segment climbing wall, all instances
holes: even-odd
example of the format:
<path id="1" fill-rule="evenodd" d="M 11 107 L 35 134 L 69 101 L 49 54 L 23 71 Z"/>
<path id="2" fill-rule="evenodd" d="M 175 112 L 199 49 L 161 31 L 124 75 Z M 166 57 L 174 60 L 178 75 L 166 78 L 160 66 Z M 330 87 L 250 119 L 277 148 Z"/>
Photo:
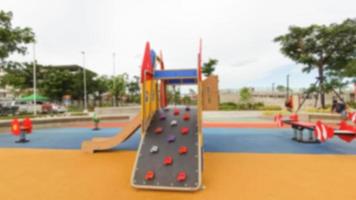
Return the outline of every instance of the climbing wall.
<path id="1" fill-rule="evenodd" d="M 197 117 L 196 107 L 172 107 L 160 110 L 156 112 L 146 133 L 141 140 L 140 146 L 138 152 L 135 165 L 133 170 L 132 185 L 138 188 L 176 190 L 196 190 L 200 188 L 201 182 L 201 155 L 200 148 L 198 144 Z"/>

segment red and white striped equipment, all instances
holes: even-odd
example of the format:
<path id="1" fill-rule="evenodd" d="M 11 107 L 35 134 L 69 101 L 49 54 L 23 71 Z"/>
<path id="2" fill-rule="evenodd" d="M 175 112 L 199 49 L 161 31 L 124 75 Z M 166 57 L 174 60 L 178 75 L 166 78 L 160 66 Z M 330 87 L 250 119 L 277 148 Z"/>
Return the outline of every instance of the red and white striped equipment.
<path id="1" fill-rule="evenodd" d="M 282 115 L 280 114 L 278 114 L 274 116 L 274 121 L 277 123 L 278 127 L 283 127 L 284 124 L 282 120 Z"/>
<path id="2" fill-rule="evenodd" d="M 354 123 L 356 123 L 356 112 L 349 112 L 348 115 L 349 120 L 350 120 Z"/>
<path id="3" fill-rule="evenodd" d="M 290 120 L 290 121 L 294 122 L 299 121 L 299 116 L 298 115 L 294 113 L 295 114 L 291 114 L 289 118 Z"/>
<path id="4" fill-rule="evenodd" d="M 333 137 L 334 133 L 334 129 L 331 127 L 329 127 L 324 124 L 321 121 L 317 121 L 314 132 L 315 138 L 321 142 L 325 142 L 327 140 Z"/>
<path id="5" fill-rule="evenodd" d="M 356 126 L 349 125 L 345 122 L 347 121 L 342 121 L 341 120 L 339 129 L 336 134 L 342 140 L 346 142 L 351 142 L 354 138 L 355 140 L 356 134 Z"/>

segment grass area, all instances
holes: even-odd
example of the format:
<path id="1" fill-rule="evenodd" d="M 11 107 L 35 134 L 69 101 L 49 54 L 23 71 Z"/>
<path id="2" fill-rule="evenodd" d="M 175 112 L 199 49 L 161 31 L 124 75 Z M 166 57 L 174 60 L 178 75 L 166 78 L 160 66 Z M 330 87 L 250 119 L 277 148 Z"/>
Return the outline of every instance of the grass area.
<path id="1" fill-rule="evenodd" d="M 71 111 L 70 116 L 85 116 L 89 114 L 82 112 L 81 112 L 72 112 Z"/>
<path id="2" fill-rule="evenodd" d="M 28 117 L 32 118 L 36 118 L 46 116 L 45 114 L 39 114 L 36 116 L 35 116 L 32 114 L 21 114 L 17 115 L 14 116 L 12 115 L 4 116 L 0 116 L 0 120 L 4 120 L 13 119 L 14 117 L 21 118 Z"/>
<path id="3" fill-rule="evenodd" d="M 28 117 L 32 119 L 35 118 L 41 118 L 51 116 L 51 117 L 56 116 L 63 116 L 63 113 L 53 114 L 40 114 L 40 113 L 35 116 L 31 113 L 32 114 L 26 114 L 12 115 L 4 116 L 0 116 L 0 120 L 7 120 L 15 118 L 13 117 L 21 118 Z M 89 115 L 87 113 L 79 112 L 71 112 L 70 111 L 69 116 L 85 116 Z"/>
<path id="4" fill-rule="evenodd" d="M 282 110 L 278 111 L 274 110 L 267 110 L 262 112 L 262 116 L 275 116 L 276 114 L 289 115 L 292 113 L 286 110 Z"/>
<path id="5" fill-rule="evenodd" d="M 226 103 L 221 103 L 219 106 L 219 110 L 227 111 L 240 110 L 252 110 L 263 111 L 270 110 L 281 111 L 282 109 L 280 106 L 276 105 L 264 105 L 264 104 L 260 102 L 253 103 L 247 102 L 249 103 L 240 103 L 228 102 L 224 102 Z"/>

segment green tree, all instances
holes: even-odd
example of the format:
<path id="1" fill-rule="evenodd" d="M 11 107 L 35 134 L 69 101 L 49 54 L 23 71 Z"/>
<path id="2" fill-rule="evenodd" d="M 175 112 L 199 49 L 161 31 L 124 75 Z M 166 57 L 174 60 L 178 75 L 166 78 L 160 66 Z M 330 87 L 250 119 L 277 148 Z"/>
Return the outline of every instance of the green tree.
<path id="1" fill-rule="evenodd" d="M 11 12 L 6 12 L 2 10 L 0 10 L 0 58 L 1 64 L 4 64 L 6 58 L 7 58 L 13 53 L 25 54 L 27 50 L 26 44 L 27 44 L 31 43 L 35 41 L 35 35 L 32 30 L 31 28 L 27 27 L 22 28 L 20 27 L 13 27 L 12 22 L 13 13 Z"/>
<path id="2" fill-rule="evenodd" d="M 192 104 L 192 100 L 190 96 L 186 95 L 184 96 L 183 96 L 182 100 L 185 105 L 191 105 Z"/>
<path id="3" fill-rule="evenodd" d="M 120 74 L 122 75 L 118 75 L 111 77 L 111 78 L 109 82 L 109 90 L 112 95 L 115 99 L 115 100 L 116 103 L 120 103 L 123 98 L 122 98 L 126 93 L 126 78 L 124 74 Z M 114 106 L 116 106 L 115 104 Z"/>
<path id="4" fill-rule="evenodd" d="M 320 25 L 313 25 L 306 27 L 291 26 L 289 29 L 289 33 L 276 37 L 273 41 L 280 43 L 282 53 L 297 63 L 306 65 L 303 69 L 303 71 L 308 73 L 315 69 L 317 70 L 320 82 L 319 88 L 320 96 L 320 101 L 323 108 L 325 108 L 325 81 L 326 83 L 325 75 L 339 76 L 339 78 L 348 77 L 355 77 L 354 71 L 355 73 L 356 47 L 356 19 L 348 19 L 340 24 Z"/>
<path id="5" fill-rule="evenodd" d="M 241 89 L 239 93 L 240 99 L 240 101 L 244 103 L 248 103 L 251 100 L 252 96 L 250 89 L 246 87 L 245 87 Z"/>
<path id="6" fill-rule="evenodd" d="M 277 89 L 278 92 L 285 92 L 286 91 L 286 87 L 282 85 L 277 85 L 276 89 Z"/>
<path id="7" fill-rule="evenodd" d="M 211 58 L 207 61 L 209 62 L 204 63 L 202 67 L 202 73 L 207 77 L 211 75 L 215 70 L 215 66 L 218 64 L 218 60 L 216 59 L 211 59 Z"/>
<path id="8" fill-rule="evenodd" d="M 140 89 L 139 84 L 139 77 L 135 76 L 133 80 L 127 83 L 127 90 L 129 93 L 129 101 L 137 103 L 141 100 L 140 99 L 139 97 L 140 97 L 139 93 Z"/>
<path id="9" fill-rule="evenodd" d="M 72 72 L 68 70 L 65 71 L 67 71 L 70 73 L 71 73 L 73 80 L 74 81 L 70 82 L 71 86 L 72 89 L 65 94 L 67 94 L 71 95 L 73 99 L 78 100 L 83 106 L 84 104 L 84 82 L 83 84 L 84 71 L 81 69 L 80 71 L 76 71 Z M 90 94 L 95 95 L 96 89 L 96 85 L 95 80 L 97 75 L 94 73 L 88 70 L 86 70 L 86 78 L 87 92 L 88 98 Z M 64 70 L 66 69 L 62 69 L 60 70 Z"/>
<path id="10" fill-rule="evenodd" d="M 73 74 L 68 70 L 66 70 L 55 68 L 47 70 L 46 71 L 46 76 L 42 79 L 41 84 L 40 91 L 51 100 L 56 101 L 61 101 L 63 96 L 66 95 L 73 95 L 74 91 L 75 91 L 73 87 L 76 80 Z"/>
<path id="11" fill-rule="evenodd" d="M 102 106 L 102 94 L 108 91 L 110 87 L 109 86 L 110 80 L 108 76 L 104 75 L 102 76 L 97 77 L 99 78 L 94 79 L 94 83 L 95 93 L 95 99 L 98 99 L 99 101 L 99 106 Z"/>
<path id="12" fill-rule="evenodd" d="M 15 89 L 14 90 L 13 92 L 17 95 L 23 94 L 23 93 L 33 89 L 33 63 L 26 63 L 10 62 L 12 61 L 8 62 L 7 63 L 6 67 L 4 67 L 5 74 L 0 80 L 0 86 L 4 87 L 5 86 L 11 86 Z M 37 80 L 41 80 L 42 76 L 41 70 L 44 66 L 37 64 L 36 69 Z"/>

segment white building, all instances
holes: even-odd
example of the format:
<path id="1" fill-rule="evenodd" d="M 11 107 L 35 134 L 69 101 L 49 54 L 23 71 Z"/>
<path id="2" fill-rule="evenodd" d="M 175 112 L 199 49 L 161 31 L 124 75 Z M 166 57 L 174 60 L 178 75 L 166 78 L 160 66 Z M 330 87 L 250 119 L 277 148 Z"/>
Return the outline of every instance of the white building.
<path id="1" fill-rule="evenodd" d="M 3 100 L 11 100 L 13 97 L 13 95 L 11 91 L 11 88 L 7 86 L 3 87 L 0 86 L 0 101 Z M 0 67 L 0 79 L 5 75 L 5 71 Z"/>

